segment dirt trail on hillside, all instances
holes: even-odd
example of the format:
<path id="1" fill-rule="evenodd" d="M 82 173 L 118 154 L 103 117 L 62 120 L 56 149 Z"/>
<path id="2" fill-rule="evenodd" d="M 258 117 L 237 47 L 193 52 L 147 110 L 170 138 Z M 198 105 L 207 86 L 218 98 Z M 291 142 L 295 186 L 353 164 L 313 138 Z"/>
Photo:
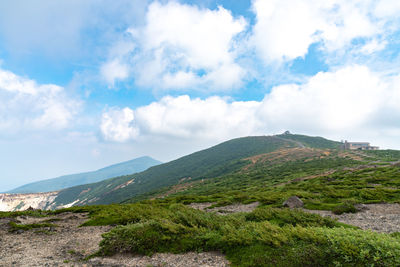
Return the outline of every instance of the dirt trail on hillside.
<path id="1" fill-rule="evenodd" d="M 14 219 L 8 218 L 0 219 L 0 266 L 28 266 L 32 267 L 37 266 L 130 266 L 144 267 L 146 266 L 181 267 L 195 267 L 199 266 L 208 267 L 214 266 L 221 267 L 229 266 L 229 262 L 225 259 L 224 255 L 215 252 L 199 253 L 173 254 L 156 254 L 151 257 L 127 255 L 117 255 L 113 257 L 103 258 L 93 258 L 88 261 L 83 261 L 86 257 L 96 252 L 99 248 L 99 243 L 102 239 L 101 235 L 111 229 L 111 226 L 98 226 L 78 227 L 88 219 L 87 214 L 63 213 L 52 217 L 38 218 L 23 216 Z M 47 227 L 39 229 L 34 229 L 26 231 L 20 230 L 11 234 L 9 223 L 11 221 L 15 221 L 20 224 L 27 224 L 48 222 L 49 219 L 53 219 L 53 223 L 58 227 Z"/>

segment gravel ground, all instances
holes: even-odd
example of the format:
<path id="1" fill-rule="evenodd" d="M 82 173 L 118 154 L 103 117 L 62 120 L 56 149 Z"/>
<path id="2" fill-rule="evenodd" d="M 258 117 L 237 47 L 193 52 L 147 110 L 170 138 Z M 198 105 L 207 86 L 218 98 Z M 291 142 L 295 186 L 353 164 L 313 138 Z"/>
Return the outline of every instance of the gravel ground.
<path id="1" fill-rule="evenodd" d="M 9 219 L 4 219 L 0 220 L 0 266 L 64 266 L 77 265 L 82 259 L 98 250 L 98 245 L 101 239 L 101 234 L 110 230 L 110 226 L 90 227 L 78 227 L 87 219 L 87 215 L 83 214 L 79 214 L 65 213 L 51 218 L 57 220 L 52 223 L 59 225 L 56 227 L 48 227 L 40 231 L 36 230 L 23 231 L 21 230 L 16 233 L 10 233 L 8 225 Z M 16 222 L 26 224 L 35 223 L 39 223 L 49 218 L 35 218 L 22 216 L 18 218 Z"/>
<path id="2" fill-rule="evenodd" d="M 319 214 L 323 216 L 328 216 L 332 218 L 336 219 L 341 222 L 359 227 L 365 230 L 374 230 L 372 231 L 387 233 L 400 232 L 400 204 L 369 204 L 365 205 L 360 205 L 359 207 L 361 211 L 354 213 L 349 213 L 338 215 L 333 214 L 331 211 L 305 210 L 307 212 Z"/>
<path id="3" fill-rule="evenodd" d="M 229 262 L 226 260 L 225 256 L 219 253 L 215 252 L 209 252 L 197 253 L 191 252 L 184 254 L 175 254 L 165 253 L 161 254 L 159 253 L 155 254 L 151 257 L 143 256 L 121 255 L 117 255 L 113 257 L 107 258 L 93 258 L 88 262 L 94 266 L 125 266 L 140 267 L 144 266 L 161 267 L 225 267 L 229 266 Z"/>

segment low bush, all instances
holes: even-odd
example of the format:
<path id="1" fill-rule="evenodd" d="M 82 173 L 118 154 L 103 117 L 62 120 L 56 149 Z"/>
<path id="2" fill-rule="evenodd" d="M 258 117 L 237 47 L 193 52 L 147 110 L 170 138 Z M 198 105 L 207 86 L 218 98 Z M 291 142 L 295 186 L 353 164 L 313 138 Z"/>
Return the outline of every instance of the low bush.
<path id="1" fill-rule="evenodd" d="M 357 211 L 357 210 L 353 203 L 349 202 L 346 202 L 344 203 L 334 207 L 332 211 L 335 214 L 339 215 L 345 213 L 356 213 Z"/>
<path id="2" fill-rule="evenodd" d="M 222 216 L 192 209 L 180 204 L 175 204 L 168 206 L 154 206 L 159 215 L 154 211 L 151 216 L 142 216 L 135 222 L 119 226 L 104 234 L 100 247 L 99 255 L 111 255 L 117 253 L 131 253 L 149 255 L 158 252 L 166 252 L 181 253 L 189 251 L 212 251 L 216 250 L 225 253 L 234 266 L 368 266 L 398 266 L 400 262 L 400 241 L 397 236 L 382 234 L 359 230 L 352 227 L 346 227 L 330 219 L 296 210 L 261 207 L 250 213 L 246 214 L 241 213 Z"/>
<path id="3" fill-rule="evenodd" d="M 280 226 L 288 225 L 297 226 L 297 225 L 306 227 L 311 226 L 319 226 L 336 227 L 340 225 L 331 219 L 326 217 L 322 217 L 316 214 L 307 213 L 301 210 L 294 210 L 287 208 L 283 209 L 279 208 L 261 207 L 250 213 L 245 216 L 247 221 L 254 221 L 258 222 L 263 221 L 268 221 L 272 223 L 276 224 Z"/>

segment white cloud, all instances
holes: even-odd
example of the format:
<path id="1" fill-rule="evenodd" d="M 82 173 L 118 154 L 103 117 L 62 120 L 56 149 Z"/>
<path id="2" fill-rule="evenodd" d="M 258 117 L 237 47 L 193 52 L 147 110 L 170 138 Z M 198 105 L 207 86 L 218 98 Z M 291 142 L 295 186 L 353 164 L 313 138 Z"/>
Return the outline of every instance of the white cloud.
<path id="1" fill-rule="evenodd" d="M 376 2 L 376 5 L 373 10 L 374 15 L 376 15 L 378 17 L 397 17 L 398 19 L 398 15 L 400 11 L 400 2 L 396 0 L 381 0 Z"/>
<path id="2" fill-rule="evenodd" d="M 400 111 L 395 105 L 388 105 L 387 101 L 396 96 L 396 88 L 393 88 L 390 82 L 384 79 L 377 74 L 372 72 L 367 67 L 355 65 L 343 68 L 333 72 L 320 73 L 309 79 L 307 83 L 299 85 L 294 84 L 278 86 L 272 89 L 272 92 L 264 98 L 260 116 L 267 118 L 271 127 L 275 128 L 281 125 L 291 126 L 303 130 L 312 130 L 320 132 L 328 131 L 345 132 L 352 129 L 360 129 L 373 122 L 375 116 L 380 117 L 382 111 L 385 107 L 392 109 L 395 113 L 399 113 Z"/>
<path id="3" fill-rule="evenodd" d="M 0 69 L 0 102 L 2 103 L 0 107 L 0 127 L 2 133 L 24 131 L 34 129 L 60 129 L 68 127 L 71 123 L 80 106 L 80 102 L 67 96 L 63 87 L 51 84 L 38 84 L 33 80 L 21 77 L 9 71 Z"/>
<path id="4" fill-rule="evenodd" d="M 198 98 L 192 99 L 188 96 L 171 97 L 167 96 L 158 101 L 134 110 L 128 109 L 119 110 L 116 121 L 122 121 L 119 117 L 123 117 L 123 123 L 114 123 L 123 127 L 113 127 L 115 136 L 124 136 L 118 141 L 126 141 L 144 137 L 181 138 L 196 141 L 213 140 L 220 141 L 240 136 L 274 133 L 288 129 L 295 132 L 312 133 L 339 139 L 351 136 L 359 137 L 370 140 L 373 135 L 375 140 L 383 140 L 378 133 L 391 133 L 400 131 L 400 89 L 399 84 L 400 76 L 388 76 L 373 72 L 364 66 L 352 65 L 330 72 L 322 72 L 312 77 L 303 84 L 290 84 L 277 86 L 261 101 L 233 101 L 219 97 L 211 97 L 203 100 Z M 105 136 L 109 135 L 107 130 L 101 129 Z M 400 143 L 395 141 L 398 147 Z"/>
<path id="5" fill-rule="evenodd" d="M 260 103 L 254 101 L 242 102 L 230 102 L 220 97 L 211 97 L 203 100 L 198 98 L 191 99 L 188 95 L 176 97 L 167 96 L 163 98 L 158 102 L 154 102 L 146 106 L 140 107 L 133 111 L 129 108 L 112 110 L 114 115 L 110 116 L 109 112 L 104 112 L 101 128 L 102 133 L 108 140 L 125 141 L 139 137 L 138 133 L 145 137 L 153 137 L 189 139 L 198 140 L 223 140 L 229 137 L 235 137 L 252 134 L 256 128 L 260 128 L 259 122 L 255 120 L 255 112 Z M 112 117 L 114 118 L 112 123 L 110 122 Z M 133 120 L 135 124 L 133 127 Z"/>
<path id="6" fill-rule="evenodd" d="M 254 101 L 242 102 L 230 102 L 220 97 L 211 97 L 204 100 L 197 98 L 192 99 L 186 95 L 176 97 L 172 97 L 168 96 L 147 106 L 141 107 L 135 110 L 136 120 L 138 126 L 144 135 L 162 136 L 183 138 L 224 140 L 228 136 L 241 136 L 251 134 L 255 129 L 259 127 L 258 122 L 254 120 L 254 112 L 259 103 Z"/>
<path id="7" fill-rule="evenodd" d="M 110 86 L 114 87 L 116 81 L 118 80 L 122 80 L 127 78 L 129 74 L 129 68 L 127 64 L 121 63 L 121 61 L 117 59 L 115 59 L 111 61 L 106 63 L 101 66 L 100 72 L 103 77 Z"/>
<path id="8" fill-rule="evenodd" d="M 366 53 L 371 53 L 381 50 L 386 43 L 385 37 L 392 30 L 385 24 L 396 19 L 396 12 L 390 12 L 399 8 L 398 1 L 385 1 L 357 0 L 353 1 L 341 0 L 324 1 L 312 0 L 301 0 L 297 1 L 283 0 L 254 0 L 253 9 L 256 15 L 256 23 L 253 28 L 252 42 L 259 54 L 266 63 L 288 61 L 292 60 L 298 57 L 303 57 L 307 54 L 309 46 L 314 43 L 320 43 L 322 49 L 329 53 L 338 50 L 349 48 L 353 41 L 362 38 L 370 44 L 360 51 Z M 378 37 L 383 38 L 379 43 L 370 42 Z"/>
<path id="9" fill-rule="evenodd" d="M 110 88 L 115 88 L 115 81 L 122 81 L 128 78 L 130 74 L 131 70 L 130 64 L 127 58 L 129 54 L 133 51 L 135 47 L 131 40 L 125 40 L 125 39 L 113 44 L 109 51 L 108 60 L 100 66 L 100 74 L 102 79 L 106 81 Z"/>
<path id="10" fill-rule="evenodd" d="M 120 109 L 114 108 L 103 113 L 102 117 L 101 126 L 101 130 L 104 137 L 107 140 L 119 142 L 123 142 L 132 139 L 136 138 L 138 135 L 138 130 L 133 125 L 134 119 L 134 115 L 133 111 L 129 108 Z"/>
<path id="11" fill-rule="evenodd" d="M 332 0 L 328 1 L 310 0 L 253 0 L 252 10 L 256 16 L 255 25 L 249 25 L 243 17 L 233 17 L 230 11 L 222 7 L 212 10 L 195 5 L 183 4 L 173 1 L 160 2 L 156 1 L 150 4 L 145 14 L 144 23 L 131 27 L 122 35 L 125 42 L 118 41 L 111 51 L 107 61 L 101 68 L 101 73 L 110 86 L 114 86 L 115 81 L 133 77 L 136 85 L 157 90 L 167 90 L 188 91 L 194 89 L 213 92 L 242 87 L 246 81 L 256 77 L 277 76 L 282 75 L 282 63 L 289 62 L 299 57 L 306 57 L 311 44 L 317 44 L 316 48 L 323 52 L 325 64 L 338 66 L 356 62 L 365 63 L 382 51 L 392 42 L 393 34 L 397 31 L 400 21 L 393 10 L 398 10 L 399 6 L 396 1 L 386 0 L 379 1 L 367 0 Z M 258 66 L 260 57 L 264 64 L 265 70 L 260 69 L 252 70 L 253 66 Z"/>
<path id="12" fill-rule="evenodd" d="M 306 1 L 266 1 L 258 0 L 253 2 L 253 9 L 256 15 L 257 22 L 254 26 L 253 31 L 254 32 L 253 41 L 261 56 L 267 62 L 284 59 L 290 60 L 300 56 L 304 56 L 307 52 L 308 46 L 316 40 L 316 36 L 313 35 L 317 32 L 315 26 L 320 24 L 318 16 L 315 16 L 315 8 L 311 7 Z"/>
<path id="13" fill-rule="evenodd" d="M 148 87 L 154 87 L 164 89 L 181 89 L 189 87 L 202 88 L 206 87 L 210 90 L 221 90 L 239 87 L 246 72 L 236 61 L 237 55 L 235 51 L 236 42 L 235 38 L 246 29 L 247 22 L 242 18 L 233 18 L 231 12 L 221 7 L 216 10 L 203 9 L 193 6 L 171 2 L 164 5 L 154 1 L 149 7 L 146 18 L 146 24 L 142 27 L 128 29 L 132 35 L 138 48 L 136 55 L 132 60 L 135 65 L 135 76 L 137 84 Z"/>
<path id="14" fill-rule="evenodd" d="M 360 48 L 360 53 L 366 54 L 368 55 L 378 51 L 380 51 L 384 49 L 388 43 L 386 40 L 380 41 L 376 39 L 372 39 Z"/>

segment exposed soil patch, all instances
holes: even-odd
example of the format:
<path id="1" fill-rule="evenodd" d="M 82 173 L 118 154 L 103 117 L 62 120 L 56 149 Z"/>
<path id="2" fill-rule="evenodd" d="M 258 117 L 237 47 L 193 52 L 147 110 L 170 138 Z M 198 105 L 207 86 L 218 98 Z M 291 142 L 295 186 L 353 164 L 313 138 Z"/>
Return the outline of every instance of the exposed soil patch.
<path id="1" fill-rule="evenodd" d="M 244 159 L 252 162 L 250 164 L 243 167 L 243 170 L 246 170 L 258 163 L 264 163 L 266 162 L 277 163 L 300 159 L 313 157 L 324 158 L 330 155 L 330 151 L 326 151 L 318 149 L 308 148 L 304 148 L 298 147 L 300 148 L 293 148 L 281 149 L 273 152 L 257 155 Z"/>
<path id="2" fill-rule="evenodd" d="M 199 181 L 187 182 L 184 182 L 186 180 L 190 180 L 192 178 L 188 177 L 190 178 L 184 178 L 179 182 L 183 182 L 185 183 L 181 183 L 173 186 L 167 191 L 163 193 L 157 195 L 153 198 L 151 199 L 164 198 L 172 194 L 173 194 L 184 191 L 195 186 L 196 185 L 204 182 L 203 180 Z"/>
<path id="3" fill-rule="evenodd" d="M 360 153 L 355 153 L 352 151 L 344 151 L 346 152 L 341 152 L 337 155 L 340 157 L 346 158 L 350 158 L 357 161 L 362 161 L 366 158 L 364 157 L 369 157 L 364 154 Z"/>
<path id="4" fill-rule="evenodd" d="M 304 210 L 308 212 L 319 214 L 323 216 L 328 216 L 332 218 L 336 219 L 341 222 L 359 227 L 365 230 L 372 230 L 378 232 L 391 233 L 396 232 L 400 232 L 400 204 L 368 204 L 366 205 L 362 205 L 362 210 L 356 213 L 349 213 L 338 215 L 333 214 L 331 211 L 311 210 Z"/>
<path id="5" fill-rule="evenodd" d="M 207 203 L 193 203 L 189 205 L 190 207 L 201 210 L 209 212 L 215 212 L 218 214 L 223 215 L 231 213 L 244 212 L 251 212 L 256 208 L 258 207 L 260 203 L 258 202 L 254 202 L 249 204 L 245 204 L 237 203 L 221 207 L 208 208 L 217 203 L 205 202 Z"/>

